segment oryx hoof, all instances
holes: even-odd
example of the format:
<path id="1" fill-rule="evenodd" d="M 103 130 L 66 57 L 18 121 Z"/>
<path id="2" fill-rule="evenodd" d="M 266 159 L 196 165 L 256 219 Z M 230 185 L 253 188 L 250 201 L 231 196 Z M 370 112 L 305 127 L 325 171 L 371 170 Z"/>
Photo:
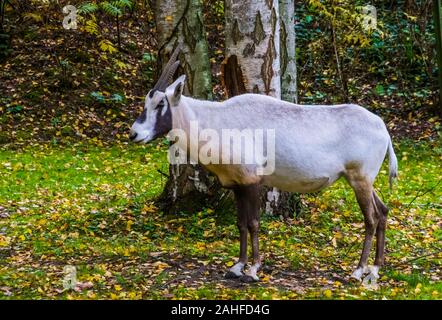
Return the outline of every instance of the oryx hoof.
<path id="1" fill-rule="evenodd" d="M 245 274 L 240 277 L 240 281 L 244 283 L 248 283 L 259 282 L 259 278 L 256 276 L 254 277 L 250 275 Z"/>
<path id="2" fill-rule="evenodd" d="M 352 273 L 351 278 L 356 280 L 357 281 L 362 281 L 363 276 L 369 273 L 371 271 L 367 268 L 369 267 L 359 267 Z"/>
<path id="3" fill-rule="evenodd" d="M 369 271 L 370 271 L 368 275 L 364 277 L 363 282 L 363 286 L 368 289 L 374 290 L 378 290 L 379 289 L 379 285 L 377 283 L 379 276 L 378 271 L 379 273 L 379 266 L 369 266 Z"/>
<path id="4" fill-rule="evenodd" d="M 243 276 L 242 274 L 240 275 L 237 274 L 231 271 L 229 271 L 225 274 L 224 278 L 225 276 L 225 279 L 237 279 Z"/>

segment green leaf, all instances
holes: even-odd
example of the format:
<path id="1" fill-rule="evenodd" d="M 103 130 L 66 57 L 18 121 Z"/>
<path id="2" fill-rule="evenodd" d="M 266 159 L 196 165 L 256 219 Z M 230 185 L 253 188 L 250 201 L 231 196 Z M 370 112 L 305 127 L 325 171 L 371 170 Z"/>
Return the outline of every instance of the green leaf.
<path id="1" fill-rule="evenodd" d="M 381 96 L 385 94 L 385 89 L 383 85 L 379 84 L 377 84 L 375 88 L 375 91 L 377 95 Z"/>
<path id="2" fill-rule="evenodd" d="M 113 94 L 110 99 L 115 102 L 119 103 L 123 102 L 124 99 L 123 98 L 120 94 Z"/>
<path id="3" fill-rule="evenodd" d="M 102 93 L 100 92 L 92 92 L 91 95 L 94 99 L 101 103 L 102 103 L 106 100 L 105 99 Z"/>

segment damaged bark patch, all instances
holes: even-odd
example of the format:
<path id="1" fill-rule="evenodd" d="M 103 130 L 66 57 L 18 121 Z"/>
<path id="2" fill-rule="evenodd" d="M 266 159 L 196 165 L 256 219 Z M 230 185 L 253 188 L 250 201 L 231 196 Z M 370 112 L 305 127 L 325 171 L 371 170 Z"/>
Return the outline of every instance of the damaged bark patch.
<path id="1" fill-rule="evenodd" d="M 280 34 L 281 40 L 280 44 L 281 46 L 280 51 L 281 71 L 282 78 L 285 74 L 287 67 L 288 63 L 288 59 L 287 40 L 287 32 L 285 23 L 281 21 L 281 25 Z"/>
<path id="2" fill-rule="evenodd" d="M 247 92 L 244 77 L 236 55 L 231 55 L 227 60 L 222 67 L 222 77 L 223 83 L 227 93 L 228 97 L 232 97 L 238 95 L 243 94 Z"/>
<path id="3" fill-rule="evenodd" d="M 235 19 L 235 20 L 232 31 L 232 38 L 235 45 L 242 40 L 243 36 L 240 30 L 239 31 L 239 27 L 237 19 Z"/>
<path id="4" fill-rule="evenodd" d="M 245 57 L 249 57 L 254 55 L 255 54 L 255 50 L 256 50 L 255 44 L 251 43 L 249 44 L 247 44 L 243 51 L 244 58 Z"/>
<path id="5" fill-rule="evenodd" d="M 184 64 L 183 68 L 185 73 L 187 77 L 186 86 L 188 91 L 190 95 L 193 95 L 193 87 L 195 71 L 194 71 L 186 60 L 185 59 L 180 61 L 186 61 Z"/>
<path id="6" fill-rule="evenodd" d="M 259 45 L 259 43 L 265 39 L 265 33 L 260 11 L 259 10 L 256 16 L 254 30 L 252 36 L 255 45 Z"/>
<path id="7" fill-rule="evenodd" d="M 277 19 L 278 19 L 277 14 L 275 8 L 272 9 L 271 18 L 272 33 L 274 36 L 276 31 Z"/>
<path id="8" fill-rule="evenodd" d="M 264 61 L 261 68 L 261 74 L 264 85 L 265 93 L 267 95 L 269 95 L 271 90 L 271 82 L 274 75 L 273 66 L 273 62 L 276 57 L 276 52 L 275 47 L 274 40 L 273 36 L 270 36 L 268 47 L 266 52 L 264 56 Z"/>

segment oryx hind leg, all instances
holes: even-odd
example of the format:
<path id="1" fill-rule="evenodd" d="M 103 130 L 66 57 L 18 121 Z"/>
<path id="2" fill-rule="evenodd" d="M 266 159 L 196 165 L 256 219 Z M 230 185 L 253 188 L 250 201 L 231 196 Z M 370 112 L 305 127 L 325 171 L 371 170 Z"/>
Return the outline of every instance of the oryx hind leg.
<path id="1" fill-rule="evenodd" d="M 379 220 L 376 231 L 376 254 L 375 258 L 374 265 L 378 269 L 383 266 L 384 262 L 385 238 L 385 233 L 387 221 L 387 217 L 389 209 L 385 205 L 380 199 L 377 195 L 375 191 L 373 191 L 373 196 L 375 207 L 376 212 L 377 210 L 377 215 Z"/>
<path id="2" fill-rule="evenodd" d="M 373 193 L 372 179 L 362 173 L 356 169 L 352 169 L 347 171 L 345 175 L 349 183 L 352 187 L 355 193 L 356 198 L 364 217 L 365 230 L 363 247 L 359 262 L 356 270 L 353 272 L 352 277 L 361 280 L 362 276 L 373 271 L 368 266 L 368 260 L 372 244 L 373 237 L 378 226 L 379 220 Z"/>

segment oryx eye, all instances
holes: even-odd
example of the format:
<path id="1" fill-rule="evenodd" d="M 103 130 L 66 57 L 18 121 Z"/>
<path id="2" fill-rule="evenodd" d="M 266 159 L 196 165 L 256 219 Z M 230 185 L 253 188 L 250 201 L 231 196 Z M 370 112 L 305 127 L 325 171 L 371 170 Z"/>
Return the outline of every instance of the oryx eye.
<path id="1" fill-rule="evenodd" d="M 164 100 L 162 100 L 155 108 L 155 109 L 159 109 L 163 107 L 164 107 L 165 103 L 164 105 Z"/>

